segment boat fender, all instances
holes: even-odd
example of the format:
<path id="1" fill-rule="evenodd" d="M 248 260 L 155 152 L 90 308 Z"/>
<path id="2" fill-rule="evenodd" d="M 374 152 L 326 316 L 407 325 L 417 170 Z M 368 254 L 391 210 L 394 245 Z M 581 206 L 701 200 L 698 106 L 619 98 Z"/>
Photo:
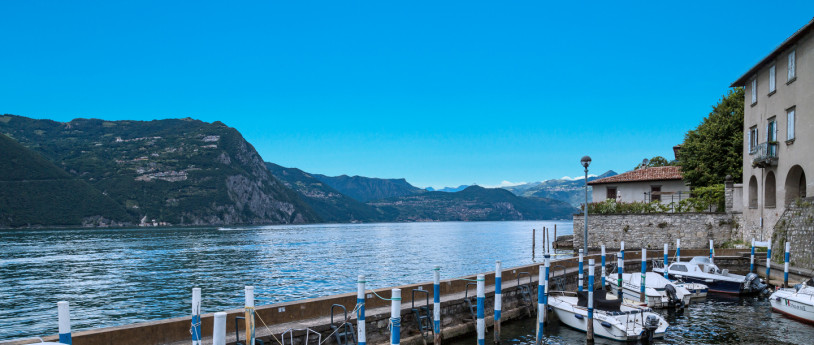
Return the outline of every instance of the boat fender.
<path id="1" fill-rule="evenodd" d="M 575 318 L 582 320 L 584 317 L 580 314 L 574 314 Z"/>
<path id="2" fill-rule="evenodd" d="M 602 321 L 601 324 L 603 327 L 610 328 L 612 327 L 612 325 L 606 321 Z"/>

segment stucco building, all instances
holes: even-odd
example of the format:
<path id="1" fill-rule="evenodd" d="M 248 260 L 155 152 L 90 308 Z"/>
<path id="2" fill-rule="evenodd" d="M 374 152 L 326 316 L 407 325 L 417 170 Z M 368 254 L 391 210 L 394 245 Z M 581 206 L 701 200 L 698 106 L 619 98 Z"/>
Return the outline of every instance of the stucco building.
<path id="1" fill-rule="evenodd" d="M 613 199 L 619 202 L 645 202 L 658 201 L 664 203 L 676 202 L 688 198 L 690 190 L 683 180 L 679 166 L 666 166 L 662 167 L 652 167 L 633 170 L 617 175 L 595 180 L 588 183 L 592 188 L 593 202 L 601 202 L 608 199 Z"/>
<path id="2" fill-rule="evenodd" d="M 774 227 L 789 203 L 801 197 L 814 195 L 814 182 L 808 174 L 814 173 L 814 19 L 787 39 L 731 85 L 731 87 L 745 87 L 743 172 L 742 213 L 743 238 L 770 239 Z"/>

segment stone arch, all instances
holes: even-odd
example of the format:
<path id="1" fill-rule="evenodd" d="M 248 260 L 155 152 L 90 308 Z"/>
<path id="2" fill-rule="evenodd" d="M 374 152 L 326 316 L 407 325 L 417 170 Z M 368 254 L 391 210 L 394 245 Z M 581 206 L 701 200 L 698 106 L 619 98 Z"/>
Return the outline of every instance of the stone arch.
<path id="1" fill-rule="evenodd" d="M 765 207 L 769 207 L 771 208 L 776 206 L 776 180 L 774 172 L 770 171 L 766 175 L 764 183 L 764 203 Z"/>
<path id="2" fill-rule="evenodd" d="M 749 179 L 748 191 L 749 199 L 748 203 L 748 207 L 753 208 L 758 208 L 758 185 L 756 177 L 754 175 Z"/>
<path id="3" fill-rule="evenodd" d="M 802 168 L 798 165 L 794 165 L 788 172 L 785 183 L 785 200 L 786 206 L 798 198 L 802 198 L 806 197 L 806 177 Z"/>

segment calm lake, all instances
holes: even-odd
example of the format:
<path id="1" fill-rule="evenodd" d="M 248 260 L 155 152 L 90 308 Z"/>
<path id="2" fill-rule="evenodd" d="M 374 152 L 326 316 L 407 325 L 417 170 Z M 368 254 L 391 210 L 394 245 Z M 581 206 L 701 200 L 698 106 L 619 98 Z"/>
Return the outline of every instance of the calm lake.
<path id="1" fill-rule="evenodd" d="M 568 221 L 525 221 L 521 222 L 471 222 L 340 224 L 220 228 L 166 228 L 47 230 L 0 230 L 0 340 L 57 334 L 57 301 L 70 301 L 73 331 L 189 315 L 192 287 L 202 287 L 204 313 L 243 307 L 243 286 L 255 285 L 258 305 L 303 299 L 356 291 L 356 275 L 365 274 L 371 282 L 370 289 L 432 280 L 433 265 L 441 265 L 443 279 L 494 270 L 495 260 L 502 260 L 504 268 L 531 264 L 531 230 L 557 226 L 559 235 L 572 234 L 572 223 Z M 541 237 L 538 231 L 538 255 Z"/>

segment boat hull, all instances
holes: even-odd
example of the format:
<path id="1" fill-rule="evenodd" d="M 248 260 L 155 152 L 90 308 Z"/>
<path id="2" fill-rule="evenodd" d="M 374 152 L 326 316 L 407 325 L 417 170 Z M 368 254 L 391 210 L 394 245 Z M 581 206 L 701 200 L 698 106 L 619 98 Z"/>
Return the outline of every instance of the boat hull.
<path id="1" fill-rule="evenodd" d="M 636 310 L 634 306 L 627 309 L 633 309 L 636 311 L 631 311 L 612 313 L 608 313 L 595 309 L 593 323 L 594 336 L 619 341 L 633 341 L 641 339 L 644 332 L 640 325 L 648 315 L 656 315 L 651 312 L 647 312 L 640 309 Z M 549 304 L 557 317 L 563 324 L 571 328 L 584 332 L 586 332 L 588 320 L 587 315 L 587 309 L 583 307 L 575 307 L 576 301 L 574 297 L 572 302 L 568 297 L 560 298 L 552 296 L 549 299 Z M 654 338 L 662 338 L 666 331 L 668 324 L 659 316 L 660 322 L 659 326 L 654 333 Z M 628 329 L 625 327 L 631 327 L 628 322 L 633 323 L 632 328 Z M 643 320 L 637 324 L 636 320 Z"/>
<path id="2" fill-rule="evenodd" d="M 697 278 L 685 275 L 677 276 L 670 274 L 670 278 L 675 279 L 680 279 L 686 282 L 693 283 L 703 284 L 707 286 L 708 292 L 717 293 L 734 294 L 738 295 L 747 293 L 742 293 L 742 283 L 736 282 L 701 278 Z"/>
<path id="3" fill-rule="evenodd" d="M 806 323 L 814 325 L 814 298 L 810 295 L 795 294 L 793 289 L 785 289 L 777 291 L 770 296 L 770 301 L 773 311 L 780 313 L 790 318 Z"/>

